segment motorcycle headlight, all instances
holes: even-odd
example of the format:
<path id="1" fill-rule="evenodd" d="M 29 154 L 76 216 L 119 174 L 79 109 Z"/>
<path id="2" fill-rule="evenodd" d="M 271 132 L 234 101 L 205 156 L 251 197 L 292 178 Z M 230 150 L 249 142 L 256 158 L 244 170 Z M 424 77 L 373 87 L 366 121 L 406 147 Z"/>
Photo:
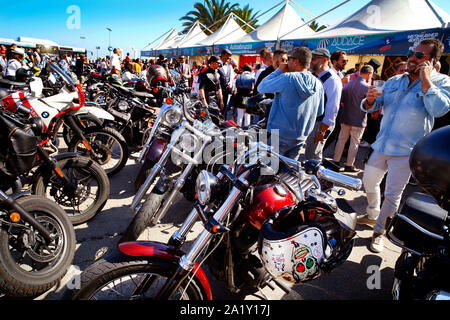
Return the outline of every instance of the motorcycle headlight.
<path id="1" fill-rule="evenodd" d="M 181 122 L 183 114 L 182 113 L 181 109 L 178 107 L 173 106 L 166 111 L 164 115 L 164 120 L 171 126 L 173 126 Z"/>
<path id="2" fill-rule="evenodd" d="M 218 183 L 218 178 L 211 173 L 203 169 L 199 174 L 196 180 L 196 192 L 198 201 L 203 205 L 207 204 L 211 198 L 211 196 L 214 192 Z"/>
<path id="3" fill-rule="evenodd" d="M 200 143 L 198 137 L 192 134 L 186 134 L 181 137 L 181 140 L 179 144 L 181 148 L 187 152 L 191 153 L 195 151 L 200 147 Z"/>
<path id="4" fill-rule="evenodd" d="M 121 100 L 120 102 L 119 100 L 118 106 L 117 104 L 119 110 L 124 111 L 126 111 L 128 108 L 129 107 L 128 102 L 127 102 L 123 100 Z"/>

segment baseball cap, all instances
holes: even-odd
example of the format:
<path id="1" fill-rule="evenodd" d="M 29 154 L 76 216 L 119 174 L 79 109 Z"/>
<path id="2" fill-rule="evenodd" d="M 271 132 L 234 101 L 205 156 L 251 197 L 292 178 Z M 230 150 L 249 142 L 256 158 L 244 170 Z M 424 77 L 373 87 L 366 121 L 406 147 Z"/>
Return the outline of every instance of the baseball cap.
<path id="1" fill-rule="evenodd" d="M 327 49 L 323 48 L 318 48 L 313 50 L 312 51 L 312 55 L 321 56 L 325 57 L 329 59 L 331 55 L 330 56 L 330 52 Z"/>

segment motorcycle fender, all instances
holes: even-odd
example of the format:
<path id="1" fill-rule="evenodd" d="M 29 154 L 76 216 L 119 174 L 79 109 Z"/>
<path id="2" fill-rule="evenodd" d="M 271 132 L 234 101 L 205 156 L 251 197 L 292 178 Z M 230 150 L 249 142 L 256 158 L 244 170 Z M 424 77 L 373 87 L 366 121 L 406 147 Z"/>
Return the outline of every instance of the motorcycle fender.
<path id="1" fill-rule="evenodd" d="M 125 242 L 118 245 L 118 249 L 124 254 L 130 256 L 137 257 L 141 256 L 146 257 L 154 257 L 174 261 L 178 261 L 184 254 L 184 252 L 169 246 L 163 243 L 146 241 L 136 241 L 134 242 Z M 208 300 L 212 300 L 212 293 L 210 285 L 207 277 L 205 273 L 196 261 L 194 269 L 195 275 L 197 279 L 202 286 Z"/>
<path id="2" fill-rule="evenodd" d="M 114 116 L 105 110 L 97 107 L 84 106 L 83 108 L 79 109 L 79 111 L 75 114 L 92 114 L 98 118 L 104 120 L 108 120 L 113 121 L 115 120 Z"/>
<path id="3" fill-rule="evenodd" d="M 166 149 L 168 143 L 165 139 L 157 138 L 158 139 L 154 139 L 149 147 L 149 149 L 146 156 L 148 160 L 154 162 L 152 163 L 157 163 Z"/>

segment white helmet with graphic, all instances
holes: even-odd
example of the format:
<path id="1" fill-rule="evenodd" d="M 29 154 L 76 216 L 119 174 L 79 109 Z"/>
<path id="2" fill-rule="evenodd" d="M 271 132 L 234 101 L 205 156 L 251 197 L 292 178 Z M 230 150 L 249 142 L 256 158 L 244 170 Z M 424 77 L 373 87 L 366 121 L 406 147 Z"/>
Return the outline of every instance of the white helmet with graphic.
<path id="1" fill-rule="evenodd" d="M 267 271 L 274 277 L 280 277 L 290 282 L 295 283 L 304 282 L 315 278 L 319 276 L 321 272 L 321 265 L 325 258 L 326 234 L 319 225 L 311 223 L 305 223 L 303 216 L 295 206 L 288 206 L 278 211 L 270 218 L 266 220 L 260 230 L 259 251 L 261 259 Z"/>

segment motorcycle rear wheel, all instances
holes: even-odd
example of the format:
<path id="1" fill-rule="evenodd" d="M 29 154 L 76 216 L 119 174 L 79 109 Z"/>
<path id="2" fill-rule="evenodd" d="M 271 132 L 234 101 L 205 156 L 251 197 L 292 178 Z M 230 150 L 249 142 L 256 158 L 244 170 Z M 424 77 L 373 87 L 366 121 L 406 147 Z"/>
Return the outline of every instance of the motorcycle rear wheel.
<path id="1" fill-rule="evenodd" d="M 75 233 L 73 227 L 64 211 L 51 200 L 36 196 L 27 196 L 16 201 L 31 214 L 52 233 L 56 235 L 55 239 L 48 245 L 43 244 L 37 230 L 33 230 L 31 226 L 23 221 L 18 222 L 16 228 L 13 224 L 11 231 L 5 226 L 0 229 L 0 292 L 11 297 L 34 297 L 45 292 L 55 285 L 64 277 L 74 258 L 75 250 Z M 26 229 L 36 235 L 32 242 L 32 247 L 28 248 L 23 246 Z"/>
<path id="2" fill-rule="evenodd" d="M 150 299 L 154 297 L 165 281 L 169 277 L 176 271 L 177 264 L 171 261 L 155 258 L 142 259 L 123 256 L 117 261 L 113 262 L 109 262 L 103 259 L 98 261 L 86 269 L 81 275 L 81 289 L 73 295 L 73 300 L 133 300 Z M 195 279 L 189 283 L 189 276 L 178 289 L 172 298 L 174 300 L 202 300 L 206 299 L 204 292 Z"/>
<path id="3" fill-rule="evenodd" d="M 125 140 L 121 134 L 112 128 L 90 127 L 83 131 L 83 133 L 93 150 L 95 160 L 100 164 L 107 174 L 110 177 L 118 173 L 125 166 L 129 156 L 129 152 L 127 144 Z M 87 154 L 86 148 L 79 137 L 74 137 L 69 144 L 68 149 L 69 152 L 79 152 L 83 154 Z"/>

